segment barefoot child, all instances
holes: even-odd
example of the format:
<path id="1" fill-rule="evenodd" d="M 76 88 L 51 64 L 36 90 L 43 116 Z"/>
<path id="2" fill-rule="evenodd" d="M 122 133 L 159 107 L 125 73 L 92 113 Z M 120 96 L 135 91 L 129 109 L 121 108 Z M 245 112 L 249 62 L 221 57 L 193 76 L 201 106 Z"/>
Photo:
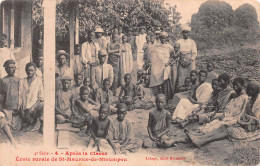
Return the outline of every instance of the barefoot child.
<path id="1" fill-rule="evenodd" d="M 72 117 L 73 127 L 82 127 L 86 125 L 90 125 L 92 120 L 92 117 L 97 116 L 97 112 L 93 110 L 99 108 L 99 104 L 95 102 L 90 98 L 89 97 L 89 92 L 88 87 L 84 85 L 80 89 L 80 95 L 79 93 L 80 98 L 76 100 L 75 99 L 75 103 L 73 115 Z"/>
<path id="2" fill-rule="evenodd" d="M 133 137 L 133 131 L 131 122 L 127 119 L 125 117 L 127 113 L 127 107 L 124 103 L 120 103 L 118 106 L 117 111 L 117 117 L 111 124 L 108 131 L 108 141 L 115 153 L 119 152 L 121 153 L 125 153 L 125 151 L 133 152 L 133 153 L 137 151 L 141 146 L 142 144 L 142 140 Z"/>
<path id="3" fill-rule="evenodd" d="M 110 110 L 113 112 L 116 112 L 117 108 L 116 110 L 115 105 L 113 99 L 113 93 L 110 89 L 109 91 L 110 84 L 110 80 L 111 79 L 107 78 L 103 80 L 103 87 L 98 89 L 97 90 L 95 96 L 95 101 L 101 105 L 102 104 L 108 104 L 110 106 Z"/>
<path id="4" fill-rule="evenodd" d="M 135 85 L 131 82 L 132 78 L 131 79 L 131 74 L 127 73 L 124 77 L 125 85 L 122 85 L 121 88 L 118 99 L 119 99 L 119 102 L 124 103 L 130 108 L 132 106 L 134 99 L 136 95 L 136 85 Z"/>
<path id="5" fill-rule="evenodd" d="M 109 114 L 110 110 L 110 106 L 107 104 L 103 104 L 100 106 L 99 115 L 100 116 L 93 118 L 92 122 L 91 131 L 91 138 L 89 138 L 89 141 L 93 138 L 95 143 L 94 146 L 97 146 L 97 151 L 100 151 L 100 140 L 103 139 L 107 139 L 108 130 L 111 122 L 110 121 L 107 117 Z M 88 141 L 87 145 L 88 147 L 89 143 Z"/>
<path id="6" fill-rule="evenodd" d="M 185 142 L 185 138 L 179 138 L 177 139 L 170 135 L 169 131 L 170 131 L 171 116 L 169 112 L 166 110 L 164 108 L 166 101 L 166 96 L 162 94 L 158 94 L 156 97 L 156 104 L 157 108 L 152 112 L 149 113 L 148 126 L 149 127 L 147 127 L 150 139 L 146 139 L 143 144 L 143 147 L 147 148 L 158 147 L 169 147 L 174 145 L 174 143 L 181 142 Z"/>
<path id="7" fill-rule="evenodd" d="M 61 77 L 62 85 L 62 89 L 58 89 L 56 92 L 55 108 L 55 112 L 56 122 L 59 124 L 67 122 L 70 122 L 71 116 L 74 111 L 73 112 L 74 107 L 74 103 L 75 97 L 73 92 L 70 88 L 71 82 L 71 78 L 66 76 L 65 75 L 62 79 Z"/>
<path id="8" fill-rule="evenodd" d="M 188 77 L 184 79 L 186 80 L 185 81 L 184 85 L 177 87 L 176 92 L 182 92 L 190 90 L 191 86 L 190 87 L 191 81 L 192 80 Z"/>

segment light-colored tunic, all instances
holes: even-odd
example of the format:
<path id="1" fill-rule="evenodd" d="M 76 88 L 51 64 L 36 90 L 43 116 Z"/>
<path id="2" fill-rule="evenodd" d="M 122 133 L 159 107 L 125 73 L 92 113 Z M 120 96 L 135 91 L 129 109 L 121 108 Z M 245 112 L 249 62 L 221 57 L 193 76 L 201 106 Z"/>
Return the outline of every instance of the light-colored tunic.
<path id="1" fill-rule="evenodd" d="M 193 110 L 199 107 L 199 104 L 194 104 L 190 102 L 190 100 L 183 98 L 185 99 L 181 99 L 176 108 L 172 117 L 174 119 L 176 119 L 178 117 L 184 120 L 185 118 L 186 120 L 187 116 L 191 114 Z M 211 94 L 213 90 L 211 84 L 207 83 L 203 83 L 197 88 L 196 93 L 196 98 L 198 102 L 200 102 L 204 103 L 208 102 L 211 97 Z"/>
<path id="2" fill-rule="evenodd" d="M 23 110 L 27 109 L 30 109 L 38 100 L 42 101 L 44 100 L 44 96 L 43 89 L 42 80 L 41 78 L 37 76 L 32 81 L 30 85 L 28 85 L 27 78 L 24 78 L 20 80 L 19 85 L 19 108 L 20 106 Z"/>
<path id="3" fill-rule="evenodd" d="M 241 116 L 244 112 L 248 101 L 248 96 L 245 94 L 238 96 L 237 98 L 231 99 L 227 106 L 226 106 L 224 110 L 225 116 L 223 120 L 221 121 L 218 119 L 213 120 L 212 122 L 208 123 L 204 126 L 200 127 L 201 132 L 206 133 L 213 131 L 219 128 L 224 125 L 229 126 L 233 124 L 237 123 Z"/>
<path id="4" fill-rule="evenodd" d="M 144 63 L 143 58 L 144 54 L 143 56 L 144 53 L 143 48 L 144 44 L 146 41 L 146 34 L 138 34 L 140 35 L 136 36 L 136 40 L 137 52 L 137 67 L 139 70 L 143 68 Z"/>
<path id="5" fill-rule="evenodd" d="M 127 43 L 123 44 L 122 42 L 121 46 L 121 50 L 122 49 L 126 50 L 126 52 L 121 52 L 120 61 L 120 72 L 119 70 L 120 77 L 120 81 L 122 85 L 124 82 L 124 75 L 127 73 L 131 73 L 133 69 L 133 61 L 131 45 Z"/>
<path id="6" fill-rule="evenodd" d="M 182 39 L 184 38 L 180 39 L 175 43 L 179 43 L 180 45 L 180 51 L 181 55 L 180 60 L 187 59 L 191 59 L 194 61 L 188 66 L 190 67 L 185 68 L 181 65 L 178 66 L 178 86 L 180 86 L 184 85 L 185 78 L 186 78 L 190 76 L 190 72 L 191 70 L 195 70 L 196 66 L 195 65 L 195 59 L 197 55 L 197 49 L 196 44 L 193 40 L 189 38 L 185 40 L 186 39 Z"/>
<path id="7" fill-rule="evenodd" d="M 103 83 L 103 80 L 107 78 L 111 79 L 110 80 L 110 86 L 112 85 L 114 76 L 113 69 L 112 65 L 105 63 L 102 65 L 100 65 L 94 68 L 94 70 L 92 74 L 93 88 L 96 89 L 101 88 Z"/>
<path id="8" fill-rule="evenodd" d="M 165 80 L 169 79 L 171 70 L 170 66 L 165 67 L 165 64 L 169 61 L 170 55 L 170 53 L 174 51 L 173 47 L 169 44 L 165 43 L 167 44 L 156 44 L 152 54 L 151 55 L 151 72 L 150 83 L 150 87 L 154 87 L 162 84 Z"/>

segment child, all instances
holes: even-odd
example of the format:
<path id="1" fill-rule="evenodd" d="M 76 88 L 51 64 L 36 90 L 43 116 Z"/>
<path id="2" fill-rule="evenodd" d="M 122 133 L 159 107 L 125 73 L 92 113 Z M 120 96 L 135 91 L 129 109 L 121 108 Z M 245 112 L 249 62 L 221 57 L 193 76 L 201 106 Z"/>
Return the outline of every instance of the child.
<path id="1" fill-rule="evenodd" d="M 191 86 L 190 85 L 191 81 L 189 77 L 188 77 L 184 79 L 186 80 L 185 81 L 184 85 L 180 86 L 181 87 L 177 87 L 177 92 L 182 92 L 190 90 Z"/>
<path id="2" fill-rule="evenodd" d="M 72 117 L 73 127 L 82 127 L 86 125 L 90 125 L 91 123 L 92 117 L 98 115 L 96 114 L 97 112 L 93 110 L 99 108 L 99 104 L 95 102 L 91 99 L 89 97 L 89 86 L 88 88 L 85 84 L 84 86 L 80 87 L 80 92 L 79 94 L 80 98 L 75 100 L 75 103 L 73 115 Z"/>
<path id="3" fill-rule="evenodd" d="M 127 73 L 131 73 L 133 69 L 133 60 L 131 46 L 128 42 L 127 44 L 127 37 L 128 36 L 124 35 L 122 37 L 122 42 L 121 49 L 122 49 L 120 61 L 120 84 L 122 85 L 124 81 L 124 75 Z"/>
<path id="4" fill-rule="evenodd" d="M 131 80 L 131 74 L 127 73 L 124 77 L 125 85 L 122 85 L 121 88 L 119 95 L 119 97 L 118 98 L 121 103 L 125 103 L 129 108 L 131 110 L 132 105 L 135 98 L 137 94 L 136 93 L 136 86 L 132 83 L 131 82 L 132 78 Z M 124 96 L 121 95 L 125 94 L 124 95 Z"/>
<path id="5" fill-rule="evenodd" d="M 79 74 L 75 74 L 74 77 L 75 83 L 72 87 L 72 89 L 75 95 L 75 99 L 79 99 L 80 98 L 79 91 L 80 93 L 80 88 L 83 84 L 83 74 L 81 73 L 77 73 Z"/>
<path id="6" fill-rule="evenodd" d="M 59 124 L 70 122 L 71 116 L 74 109 L 74 106 L 75 96 L 73 92 L 70 88 L 71 82 L 71 78 L 66 76 L 65 75 L 62 79 L 61 77 L 62 85 L 62 89 L 58 89 L 56 92 L 55 108 L 55 112 L 56 122 Z"/>
<path id="7" fill-rule="evenodd" d="M 164 108 L 166 102 L 166 98 L 164 94 L 158 94 L 156 97 L 156 104 L 157 108 L 152 112 L 149 113 L 148 126 L 149 127 L 147 127 L 150 139 L 146 139 L 143 144 L 144 149 L 145 148 L 160 147 L 170 147 L 174 145 L 175 143 L 180 142 L 184 142 L 187 140 L 184 138 L 174 138 L 174 137 L 170 135 L 170 127 L 171 117 L 170 113 L 166 110 Z"/>
<path id="8" fill-rule="evenodd" d="M 91 131 L 90 129 L 91 135 L 87 143 L 87 147 L 89 145 L 89 141 L 93 138 L 95 143 L 94 146 L 96 145 L 97 147 L 97 151 L 100 151 L 100 140 L 103 139 L 107 139 L 108 130 L 111 122 L 110 121 L 107 117 L 109 114 L 110 110 L 110 106 L 107 104 L 102 104 L 100 107 L 99 112 L 99 116 L 94 118 L 93 118 L 92 122 Z"/>
<path id="9" fill-rule="evenodd" d="M 85 77 L 83 81 L 83 85 L 87 86 L 88 88 L 89 93 L 89 97 L 92 99 L 94 99 L 94 92 L 91 86 L 90 78 L 89 77 Z"/>
<path id="10" fill-rule="evenodd" d="M 214 71 L 215 67 L 215 64 L 212 62 L 208 62 L 207 65 L 207 69 L 208 75 L 206 81 L 206 82 L 211 83 L 213 79 L 217 79 L 219 75 Z"/>
<path id="11" fill-rule="evenodd" d="M 113 99 L 113 93 L 110 89 L 109 91 L 110 83 L 110 79 L 107 78 L 103 80 L 103 87 L 98 89 L 97 90 L 95 96 L 95 101 L 100 104 L 106 104 L 110 105 L 110 109 L 112 112 L 116 112 L 117 108 L 116 110 L 115 105 Z"/>
<path id="12" fill-rule="evenodd" d="M 117 112 L 117 117 L 111 124 L 108 131 L 108 141 L 115 153 L 119 152 L 122 153 L 126 153 L 126 151 L 133 152 L 133 153 L 137 151 L 141 146 L 143 141 L 137 138 L 133 138 L 133 131 L 131 122 L 127 119 L 125 117 L 127 113 L 127 107 L 125 104 L 121 103 L 118 105 Z"/>

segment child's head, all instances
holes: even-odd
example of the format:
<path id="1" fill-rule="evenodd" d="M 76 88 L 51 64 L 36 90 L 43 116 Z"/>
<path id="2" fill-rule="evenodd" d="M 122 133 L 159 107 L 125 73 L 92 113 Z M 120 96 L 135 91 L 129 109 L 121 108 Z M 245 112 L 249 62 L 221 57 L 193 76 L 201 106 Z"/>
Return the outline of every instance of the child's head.
<path id="1" fill-rule="evenodd" d="M 124 35 L 122 37 L 122 42 L 125 43 L 127 42 L 127 37 L 128 36 Z"/>
<path id="2" fill-rule="evenodd" d="M 236 77 L 233 81 L 233 88 L 236 93 L 237 94 L 238 94 L 244 89 L 245 85 L 245 81 L 243 77 Z"/>
<path id="3" fill-rule="evenodd" d="M 7 72 L 8 76 L 13 76 L 15 72 L 16 68 L 15 63 L 15 61 L 11 59 L 9 60 L 8 60 L 4 63 L 3 67 L 5 67 L 5 71 Z"/>
<path id="4" fill-rule="evenodd" d="M 123 121 L 127 113 L 128 108 L 127 108 L 126 104 L 122 103 L 120 103 L 119 105 L 118 103 L 117 112 L 117 117 L 119 121 Z"/>
<path id="5" fill-rule="evenodd" d="M 42 52 L 38 54 L 36 62 L 36 66 L 38 67 L 42 67 L 43 66 L 43 62 L 44 58 Z"/>
<path id="6" fill-rule="evenodd" d="M 124 79 L 125 83 L 128 84 L 131 82 L 131 75 L 132 74 L 129 73 L 125 74 Z"/>
<path id="7" fill-rule="evenodd" d="M 106 90 L 107 91 L 110 87 L 110 79 L 109 78 L 105 78 L 103 81 L 103 86 L 104 90 Z"/>
<path id="8" fill-rule="evenodd" d="M 149 43 L 150 43 L 151 40 L 149 39 L 151 39 L 149 34 L 148 36 L 147 34 L 146 38 L 146 42 Z"/>
<path id="9" fill-rule="evenodd" d="M 198 76 L 198 72 L 196 70 L 192 70 L 190 73 L 190 79 L 192 83 L 193 81 L 193 83 L 197 81 Z"/>
<path id="10" fill-rule="evenodd" d="M 90 78 L 89 77 L 85 77 L 83 81 L 83 84 L 87 86 L 90 86 Z"/>
<path id="11" fill-rule="evenodd" d="M 230 78 L 228 74 L 224 73 L 220 75 L 219 74 L 218 81 L 219 87 L 222 89 L 224 89 L 228 86 L 230 82 Z"/>
<path id="12" fill-rule="evenodd" d="M 199 81 L 200 83 L 204 83 L 207 77 L 207 71 L 203 69 L 199 71 Z"/>
<path id="13" fill-rule="evenodd" d="M 163 110 L 166 102 L 166 96 L 163 94 L 158 94 L 156 97 L 156 105 L 158 110 Z"/>
<path id="14" fill-rule="evenodd" d="M 218 89 L 219 84 L 218 83 L 218 79 L 213 79 L 212 82 L 212 88 L 214 91 Z"/>
<path id="15" fill-rule="evenodd" d="M 5 34 L 1 34 L 0 37 L 0 46 L 2 47 L 6 47 L 7 45 L 7 35 Z"/>
<path id="16" fill-rule="evenodd" d="M 99 52 L 98 56 L 100 65 L 103 65 L 105 62 L 107 54 L 107 51 L 103 49 L 102 48 Z"/>
<path id="17" fill-rule="evenodd" d="M 68 90 L 70 88 L 71 84 L 71 78 L 68 76 L 63 76 L 65 77 L 61 78 L 63 90 Z"/>
<path id="18" fill-rule="evenodd" d="M 114 33 L 113 32 L 112 39 L 113 42 L 118 42 L 119 37 L 118 34 Z"/>
<path id="19" fill-rule="evenodd" d="M 105 120 L 109 114 L 110 110 L 110 106 L 107 104 L 101 104 L 99 111 L 99 117 L 101 120 Z"/>
<path id="20" fill-rule="evenodd" d="M 89 91 L 87 86 L 86 85 L 82 85 L 84 86 L 80 87 L 80 98 L 85 101 L 86 100 L 88 99 L 89 95 Z"/>
<path id="21" fill-rule="evenodd" d="M 215 64 L 212 62 L 208 62 L 207 65 L 207 71 L 210 72 L 214 70 L 215 68 Z"/>
<path id="22" fill-rule="evenodd" d="M 26 73 L 28 77 L 33 77 L 35 75 L 36 67 L 35 63 L 31 62 L 30 62 L 26 64 L 25 69 Z"/>
<path id="23" fill-rule="evenodd" d="M 168 39 L 168 33 L 166 32 L 161 32 L 160 35 L 160 40 L 162 44 L 166 43 Z"/>
<path id="24" fill-rule="evenodd" d="M 180 48 L 180 44 L 179 43 L 175 43 L 174 46 L 174 51 L 177 52 L 178 52 Z"/>
<path id="25" fill-rule="evenodd" d="M 76 85 L 81 85 L 83 81 L 83 74 L 82 73 L 78 73 L 74 75 L 74 78 Z"/>
<path id="26" fill-rule="evenodd" d="M 253 81 L 249 82 L 247 86 L 246 91 L 249 97 L 254 97 L 255 99 L 258 95 L 260 91 L 260 86 L 258 82 L 256 81 Z"/>
<path id="27" fill-rule="evenodd" d="M 185 85 L 185 86 L 189 86 L 189 85 L 191 81 L 189 77 L 185 78 L 185 83 L 184 81 Z"/>

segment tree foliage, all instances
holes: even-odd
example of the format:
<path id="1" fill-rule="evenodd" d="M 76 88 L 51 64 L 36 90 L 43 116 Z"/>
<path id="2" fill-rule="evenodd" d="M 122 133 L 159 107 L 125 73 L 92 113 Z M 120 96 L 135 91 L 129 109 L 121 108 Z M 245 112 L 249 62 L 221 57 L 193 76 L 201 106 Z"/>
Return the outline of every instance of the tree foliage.
<path id="1" fill-rule="evenodd" d="M 192 36 L 197 43 L 199 49 L 218 47 L 239 45 L 245 43 L 252 43 L 258 40 L 260 36 L 255 32 L 259 32 L 259 25 L 257 19 L 257 15 L 254 7 L 247 4 L 240 6 L 235 12 L 232 8 L 228 3 L 222 1 L 212 0 L 204 3 L 200 6 L 198 13 L 194 14 L 191 20 Z"/>
<path id="2" fill-rule="evenodd" d="M 111 30 L 116 27 L 121 26 L 123 27 L 123 31 L 130 27 L 136 30 L 143 25 L 149 30 L 154 30 L 152 29 L 158 26 L 169 32 L 177 33 L 176 30 L 178 29 L 179 25 L 180 14 L 176 10 L 176 6 L 167 10 L 163 5 L 163 0 L 104 0 L 100 1 L 94 0 L 78 0 L 78 7 L 80 34 L 80 38 L 86 37 L 87 31 L 90 30 L 94 30 L 96 26 L 100 26 L 107 29 Z M 57 4 L 57 14 L 56 35 L 59 40 L 68 40 L 69 13 L 69 9 L 71 5 L 69 0 L 63 0 Z"/>

